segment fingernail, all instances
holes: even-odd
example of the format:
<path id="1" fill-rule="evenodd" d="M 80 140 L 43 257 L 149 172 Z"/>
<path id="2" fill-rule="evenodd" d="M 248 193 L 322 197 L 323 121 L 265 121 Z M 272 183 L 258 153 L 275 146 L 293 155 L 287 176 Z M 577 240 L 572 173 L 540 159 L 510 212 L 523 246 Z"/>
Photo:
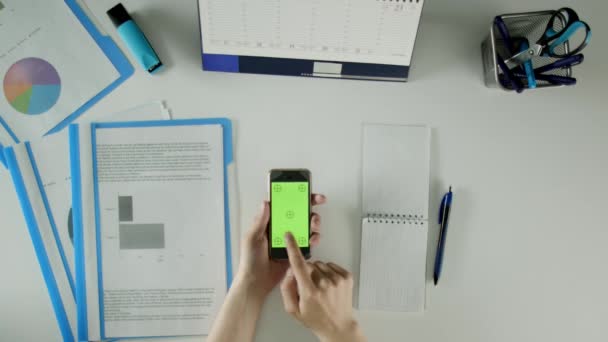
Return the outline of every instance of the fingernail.
<path id="1" fill-rule="evenodd" d="M 289 242 L 292 242 L 293 240 L 293 234 L 292 236 L 291 232 L 286 232 L 284 236 L 285 240 Z"/>
<path id="2" fill-rule="evenodd" d="M 262 202 L 260 209 L 260 211 L 264 212 L 263 211 L 265 210 L 266 204 L 265 202 Z"/>

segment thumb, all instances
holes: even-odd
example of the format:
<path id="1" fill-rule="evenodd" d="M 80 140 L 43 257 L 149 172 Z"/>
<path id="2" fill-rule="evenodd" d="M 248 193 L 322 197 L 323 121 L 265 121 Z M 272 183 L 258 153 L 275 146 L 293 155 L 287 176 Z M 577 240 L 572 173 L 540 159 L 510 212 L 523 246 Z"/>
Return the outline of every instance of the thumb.
<path id="1" fill-rule="evenodd" d="M 269 206 L 269 202 L 264 201 L 260 207 L 260 211 L 256 217 L 254 221 L 253 227 L 251 229 L 251 233 L 256 237 L 263 237 L 266 232 L 269 220 L 270 213 Z"/>

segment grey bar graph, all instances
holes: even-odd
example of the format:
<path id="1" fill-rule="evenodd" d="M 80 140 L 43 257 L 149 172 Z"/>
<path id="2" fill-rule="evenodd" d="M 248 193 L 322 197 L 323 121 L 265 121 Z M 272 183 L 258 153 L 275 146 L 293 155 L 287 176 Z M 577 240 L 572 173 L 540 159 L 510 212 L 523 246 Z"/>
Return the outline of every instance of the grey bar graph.
<path id="1" fill-rule="evenodd" d="M 133 220 L 133 200 L 132 196 L 120 196 L 118 197 L 118 201 L 119 221 L 122 222 L 132 222 Z"/>
<path id="2" fill-rule="evenodd" d="M 165 246 L 164 231 L 164 224 L 121 224 L 119 226 L 119 233 L 120 249 L 163 249 Z"/>

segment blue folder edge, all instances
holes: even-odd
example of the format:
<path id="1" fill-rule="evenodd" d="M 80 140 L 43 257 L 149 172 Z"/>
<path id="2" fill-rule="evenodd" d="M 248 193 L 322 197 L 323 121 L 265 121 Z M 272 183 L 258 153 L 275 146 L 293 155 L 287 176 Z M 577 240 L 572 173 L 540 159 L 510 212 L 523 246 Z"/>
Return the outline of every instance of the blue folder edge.
<path id="1" fill-rule="evenodd" d="M 1 116 L 0 117 L 0 124 L 4 130 L 8 133 L 15 143 L 19 143 L 19 140 L 9 128 L 5 121 L 3 120 Z M 8 164 L 6 160 L 6 158 L 3 151 L 4 151 L 5 146 L 1 143 L 0 144 L 0 155 L 0 161 L 4 166 L 4 167 L 8 169 Z"/>
<path id="2" fill-rule="evenodd" d="M 58 286 L 49 261 L 48 257 L 31 204 L 28 197 L 26 188 L 22 177 L 13 147 L 4 148 L 4 156 L 7 163 L 24 216 L 26 223 L 33 245 L 52 304 L 63 340 L 66 341 L 75 341 L 59 292 Z M 64 254 L 61 259 L 64 259 Z"/>
<path id="3" fill-rule="evenodd" d="M 75 0 L 65 0 L 66 4 L 84 27 L 116 69 L 120 74 L 119 78 L 109 85 L 99 93 L 85 103 L 73 113 L 68 116 L 45 134 L 51 134 L 61 130 L 91 107 L 101 99 L 107 95 L 134 73 L 134 68 L 110 36 L 105 36 L 99 31 L 95 25 Z M 16 143 L 20 142 L 18 138 L 0 115 L 0 123 Z M 6 165 L 6 161 L 2 161 L 0 157 L 0 162 Z"/>
<path id="4" fill-rule="evenodd" d="M 78 340 L 83 341 L 88 340 L 88 326 L 86 298 L 85 268 L 83 256 L 84 252 L 84 242 L 82 232 L 82 186 L 80 163 L 79 124 L 72 124 L 69 128 L 71 173 L 72 181 L 72 196 L 74 235 L 74 244 L 76 260 L 76 288 L 78 328 Z M 162 121 L 117 122 L 105 123 L 91 123 L 91 133 L 93 160 L 95 156 L 95 130 L 102 128 L 122 128 L 145 127 L 202 125 L 220 124 L 223 129 L 224 188 L 225 242 L 227 289 L 231 284 L 233 275 L 232 264 L 231 231 L 229 197 L 229 189 L 228 166 L 233 163 L 233 149 L 232 122 L 226 118 L 210 118 L 206 119 L 193 119 Z M 97 243 L 98 288 L 102 289 L 103 276 L 101 272 L 101 257 L 98 206 L 97 176 L 96 163 L 93 163 L 93 175 L 95 207 Z M 103 303 L 101 296 L 99 300 L 101 338 L 106 340 L 104 324 Z M 124 339 L 120 337 L 111 337 L 115 339 Z"/>
<path id="5" fill-rule="evenodd" d="M 72 273 L 69 266 L 69 261 L 68 261 L 64 251 L 63 245 L 59 236 L 59 232 L 50 206 L 50 203 L 46 194 L 38 166 L 32 150 L 30 142 L 25 142 L 24 144 L 30 161 L 38 189 L 51 227 L 52 233 L 60 255 L 62 262 L 70 287 L 73 296 L 75 296 L 75 287 Z M 29 197 L 27 199 L 29 202 Z"/>
<path id="6" fill-rule="evenodd" d="M 72 188 L 72 208 L 73 228 L 75 268 L 77 319 L 77 329 L 78 341 L 88 341 L 88 332 L 86 300 L 86 290 L 84 278 L 85 276 L 83 254 L 84 256 L 82 217 L 82 195 L 80 165 L 80 149 L 78 125 L 74 124 L 69 127 L 70 168 Z"/>

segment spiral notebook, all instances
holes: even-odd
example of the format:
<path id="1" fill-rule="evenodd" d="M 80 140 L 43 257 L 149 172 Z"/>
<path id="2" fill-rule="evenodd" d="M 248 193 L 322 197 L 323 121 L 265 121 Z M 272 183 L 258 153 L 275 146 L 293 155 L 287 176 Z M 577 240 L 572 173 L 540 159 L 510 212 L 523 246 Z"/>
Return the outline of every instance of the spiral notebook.
<path id="1" fill-rule="evenodd" d="M 361 310 L 413 312 L 424 311 L 425 305 L 426 264 L 428 223 L 430 152 L 430 128 L 422 126 L 365 125 L 363 129 L 363 209 L 359 298 L 358 305 Z"/>

